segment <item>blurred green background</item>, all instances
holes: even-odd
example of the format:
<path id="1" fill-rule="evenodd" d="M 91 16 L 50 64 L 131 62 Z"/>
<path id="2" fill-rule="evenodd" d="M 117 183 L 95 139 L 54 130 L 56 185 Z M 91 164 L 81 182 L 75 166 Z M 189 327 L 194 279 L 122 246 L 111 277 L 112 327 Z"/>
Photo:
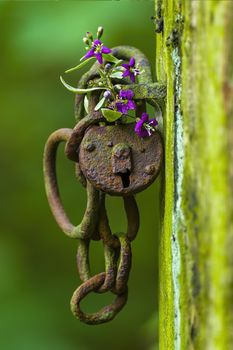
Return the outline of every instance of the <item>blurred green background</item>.
<path id="1" fill-rule="evenodd" d="M 82 324 L 74 318 L 69 309 L 70 297 L 80 282 L 77 274 L 75 260 L 77 241 L 69 239 L 60 231 L 51 214 L 45 195 L 42 170 L 42 158 L 45 141 L 51 132 L 59 128 L 74 126 L 73 106 L 74 96 L 63 87 L 59 80 L 59 76 L 64 70 L 77 64 L 84 51 L 82 38 L 87 30 L 95 32 L 99 24 L 105 27 L 103 41 L 109 47 L 127 44 L 136 46 L 143 51 L 154 65 L 154 32 L 152 22 L 150 18 L 153 14 L 153 1 L 121 1 L 0 1 L 0 20 L 1 120 L 1 159 L 0 186 L 1 190 L 0 283 L 0 350 L 59 350 L 126 349 L 143 350 L 155 348 L 156 338 L 156 331 L 158 283 L 158 214 L 159 192 L 158 183 L 154 184 L 143 193 L 137 195 L 141 218 L 141 226 L 139 234 L 133 245 L 133 264 L 129 285 L 129 299 L 127 305 L 114 321 L 108 324 L 93 327 Z M 73 164 L 64 158 L 63 151 L 60 149 L 58 170 L 62 196 L 67 210 L 74 223 L 79 223 L 86 204 L 85 190 L 75 181 Z M 121 198 L 108 198 L 108 207 L 112 229 L 124 232 L 126 222 Z M 103 250 L 100 243 L 92 245 L 91 258 L 94 273 L 103 270 Z M 96 295 L 91 294 L 83 305 L 88 310 L 93 311 L 111 300 L 113 296 Z M 75 72 L 66 79 L 71 83 L 76 83 L 80 76 Z"/>

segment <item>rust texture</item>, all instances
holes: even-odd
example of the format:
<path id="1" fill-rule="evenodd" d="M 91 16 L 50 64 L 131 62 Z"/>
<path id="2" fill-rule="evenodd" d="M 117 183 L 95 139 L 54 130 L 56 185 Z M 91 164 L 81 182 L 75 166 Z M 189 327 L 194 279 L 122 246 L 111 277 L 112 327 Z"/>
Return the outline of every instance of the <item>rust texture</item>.
<path id="1" fill-rule="evenodd" d="M 163 148 L 160 134 L 157 132 L 150 137 L 146 138 L 139 138 L 134 131 L 134 125 L 130 124 L 126 125 L 93 126 L 87 130 L 80 146 L 79 157 L 79 163 L 82 171 L 86 178 L 92 183 L 95 188 L 113 195 L 131 195 L 143 190 L 151 184 L 157 176 L 161 167 Z M 108 146 L 111 141 L 112 147 Z"/>
<path id="2" fill-rule="evenodd" d="M 89 97 L 88 115 L 84 115 L 83 100 L 84 96 L 77 95 L 75 105 L 75 111 L 77 123 L 73 129 L 60 129 L 51 134 L 46 144 L 44 154 L 44 172 L 46 192 L 51 209 L 56 221 L 65 234 L 72 238 L 79 239 L 77 254 L 77 266 L 82 284 L 75 291 L 71 299 L 71 309 L 74 315 L 82 322 L 92 325 L 108 322 L 114 318 L 127 302 L 128 292 L 128 282 L 132 259 L 131 242 L 136 238 L 139 228 L 139 213 L 134 194 L 145 189 L 156 179 L 161 167 L 163 156 L 162 138 L 158 131 L 151 136 L 143 139 L 138 137 L 134 131 L 134 125 L 130 124 L 107 123 L 100 112 L 93 111 L 99 99 L 98 93 L 92 93 Z M 61 142 L 65 142 L 65 154 L 69 160 L 75 162 L 77 179 L 87 190 L 87 207 L 80 225 L 72 224 L 64 210 L 59 193 L 56 171 L 56 155 L 58 146 Z M 139 84 L 122 85 L 122 89 L 128 86 L 135 92 L 136 99 L 142 100 L 136 111 L 136 115 L 140 116 L 141 112 L 146 110 L 146 101 L 154 106 L 164 98 L 164 86 L 153 82 L 149 63 L 145 56 L 137 49 L 130 47 L 118 47 L 113 49 L 114 55 L 119 58 L 128 60 L 133 56 L 143 69 L 145 73 L 139 77 Z M 113 234 L 111 230 L 105 205 L 106 194 L 122 196 L 127 219 L 127 228 L 126 233 Z M 91 292 L 104 293 L 109 291 L 117 295 L 111 305 L 106 306 L 96 313 L 89 314 L 82 311 L 80 305 L 81 301 Z M 105 271 L 93 276 L 90 269 L 89 250 L 91 240 L 101 240 L 104 248 Z M 78 86 L 85 88 L 90 80 L 98 78 L 98 65 L 94 64 L 92 68 L 81 78 Z M 105 125 L 99 125 L 104 121 Z"/>

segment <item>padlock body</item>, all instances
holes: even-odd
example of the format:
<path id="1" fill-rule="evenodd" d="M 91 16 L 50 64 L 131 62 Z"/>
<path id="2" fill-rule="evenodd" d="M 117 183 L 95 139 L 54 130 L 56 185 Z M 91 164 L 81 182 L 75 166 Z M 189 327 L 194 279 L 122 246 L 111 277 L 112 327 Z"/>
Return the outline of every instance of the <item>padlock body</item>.
<path id="1" fill-rule="evenodd" d="M 98 189 L 109 194 L 118 196 L 131 195 L 139 192 L 151 185 L 158 175 L 161 167 L 163 156 L 163 147 L 161 135 L 157 131 L 149 137 L 141 138 L 134 132 L 134 124 L 125 124 L 123 125 L 118 125 L 100 126 L 94 125 L 87 129 L 80 145 L 79 152 L 79 162 L 81 170 L 86 178 Z"/>

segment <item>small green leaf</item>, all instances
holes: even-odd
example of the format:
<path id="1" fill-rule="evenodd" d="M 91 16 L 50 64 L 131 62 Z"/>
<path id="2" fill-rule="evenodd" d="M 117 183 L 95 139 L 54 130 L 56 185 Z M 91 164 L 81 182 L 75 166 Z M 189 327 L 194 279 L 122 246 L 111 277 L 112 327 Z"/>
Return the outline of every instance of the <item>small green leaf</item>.
<path id="1" fill-rule="evenodd" d="M 96 106 L 95 106 L 94 110 L 97 111 L 102 107 L 105 101 L 105 97 L 104 97 L 101 99 L 100 100 Z"/>
<path id="2" fill-rule="evenodd" d="M 87 114 L 89 113 L 89 103 L 87 95 L 85 95 L 84 100 L 84 108 Z"/>
<path id="3" fill-rule="evenodd" d="M 120 117 L 121 119 L 122 113 L 109 109 L 105 108 L 102 108 L 101 111 L 106 120 L 110 122 L 113 122 L 119 119 Z"/>
<path id="4" fill-rule="evenodd" d="M 123 60 L 117 60 L 119 61 L 115 63 L 114 66 L 117 67 L 122 64 Z M 123 67 L 122 66 L 122 68 L 123 68 Z"/>
<path id="5" fill-rule="evenodd" d="M 122 72 L 120 71 L 116 71 L 110 74 L 111 79 L 112 78 L 122 79 L 123 77 Z"/>
<path id="6" fill-rule="evenodd" d="M 95 87 L 84 89 L 75 88 L 66 83 L 63 79 L 61 75 L 60 78 L 60 79 L 62 83 L 69 91 L 79 94 L 86 94 L 88 92 L 99 90 L 108 90 L 108 87 Z"/>
<path id="7" fill-rule="evenodd" d="M 117 58 L 110 54 L 102 54 L 103 57 L 106 61 L 114 63 L 118 63 L 119 61 Z"/>
<path id="8" fill-rule="evenodd" d="M 98 69 L 99 74 L 102 79 L 106 79 L 105 72 L 100 69 Z"/>
<path id="9" fill-rule="evenodd" d="M 96 57 L 91 57 L 83 61 L 78 65 L 65 71 L 65 73 L 69 73 L 79 69 L 84 66 L 94 58 Z"/>

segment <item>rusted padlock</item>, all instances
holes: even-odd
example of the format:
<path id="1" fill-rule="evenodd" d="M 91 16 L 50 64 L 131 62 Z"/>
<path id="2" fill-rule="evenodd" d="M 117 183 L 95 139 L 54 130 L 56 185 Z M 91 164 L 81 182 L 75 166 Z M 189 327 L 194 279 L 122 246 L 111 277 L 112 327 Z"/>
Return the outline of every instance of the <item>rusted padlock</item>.
<path id="1" fill-rule="evenodd" d="M 154 181 L 158 174 L 161 166 L 162 158 L 162 143 L 160 134 L 157 132 L 150 137 L 146 138 L 139 138 L 135 133 L 133 124 L 127 125 L 115 125 L 101 126 L 95 125 L 91 127 L 86 131 L 79 148 L 79 162 L 80 168 L 86 179 L 97 189 L 112 195 L 121 196 L 130 194 L 131 195 L 141 191 L 147 187 Z M 69 141 L 66 150 L 69 154 Z"/>
<path id="2" fill-rule="evenodd" d="M 57 222 L 63 231 L 70 237 L 79 239 L 77 262 L 79 273 L 83 284 L 76 289 L 71 300 L 71 309 L 76 317 L 87 324 L 98 324 L 107 322 L 114 318 L 127 301 L 127 285 L 131 264 L 131 251 L 130 242 L 134 240 L 137 234 L 139 226 L 139 214 L 134 195 L 148 187 L 158 175 L 162 164 L 163 154 L 162 138 L 158 130 L 148 138 L 139 138 L 134 131 L 134 124 L 119 124 L 107 123 L 100 111 L 95 111 L 95 107 L 99 97 L 95 91 L 89 97 L 89 109 L 88 114 L 84 116 L 83 101 L 83 96 L 77 95 L 75 104 L 77 124 L 73 129 L 61 129 L 52 134 L 46 143 L 44 158 L 44 170 L 46 186 L 46 191 L 51 208 Z M 58 145 L 62 141 L 66 142 L 65 151 L 68 158 L 76 163 L 76 173 L 79 180 L 87 189 L 87 207 L 82 222 L 77 226 L 72 224 L 65 212 L 60 198 L 56 174 L 56 153 Z M 136 112 L 139 116 L 141 111 L 145 109 L 145 101 L 154 105 L 156 99 L 161 101 L 165 96 L 165 86 L 153 82 L 149 62 L 139 50 L 129 47 L 118 47 L 111 50 L 113 54 L 120 59 L 129 60 L 133 55 L 145 72 L 139 78 L 138 84 L 132 84 L 120 87 L 123 89 L 128 86 L 134 93 L 135 101 L 141 100 L 141 104 L 137 104 Z M 105 207 L 105 194 L 123 197 L 128 222 L 127 233 L 115 235 L 111 232 Z M 92 291 L 101 293 L 109 291 L 117 295 L 115 301 L 110 305 L 93 314 L 87 314 L 80 310 L 80 302 L 86 295 Z M 103 241 L 105 252 L 105 272 L 91 277 L 89 265 L 89 245 L 91 239 Z M 90 80 L 98 78 L 97 64 L 94 64 L 90 71 L 81 78 L 79 85 L 83 89 Z M 104 120 L 106 125 L 100 125 Z"/>

